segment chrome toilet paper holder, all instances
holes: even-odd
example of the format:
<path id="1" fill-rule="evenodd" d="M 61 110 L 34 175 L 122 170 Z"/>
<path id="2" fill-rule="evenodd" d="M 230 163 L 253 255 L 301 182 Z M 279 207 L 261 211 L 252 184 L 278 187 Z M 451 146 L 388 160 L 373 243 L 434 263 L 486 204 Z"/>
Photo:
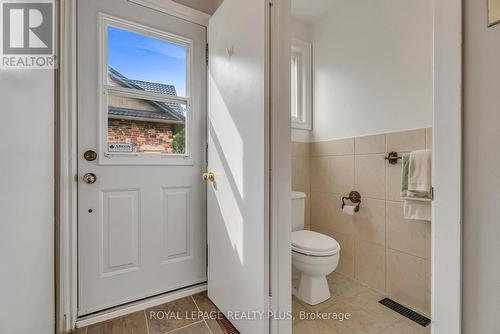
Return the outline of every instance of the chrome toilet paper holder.
<path id="1" fill-rule="evenodd" d="M 358 212 L 359 212 L 360 205 L 361 201 L 361 196 L 359 192 L 357 191 L 351 191 L 348 197 L 342 197 L 342 209 L 344 208 L 346 204 L 345 202 L 346 200 L 350 200 L 353 204 L 356 204 L 355 210 L 353 211 Z"/>

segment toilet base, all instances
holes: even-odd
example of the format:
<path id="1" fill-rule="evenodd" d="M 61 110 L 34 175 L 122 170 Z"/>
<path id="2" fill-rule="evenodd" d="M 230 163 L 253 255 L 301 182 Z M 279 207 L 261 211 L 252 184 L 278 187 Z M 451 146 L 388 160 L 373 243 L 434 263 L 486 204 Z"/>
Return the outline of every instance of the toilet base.
<path id="1" fill-rule="evenodd" d="M 301 274 L 299 285 L 297 289 L 293 289 L 293 293 L 299 300 L 304 302 L 310 305 L 316 305 L 328 300 L 331 296 L 328 284 L 325 276 L 310 276 L 306 274 L 302 273 Z"/>

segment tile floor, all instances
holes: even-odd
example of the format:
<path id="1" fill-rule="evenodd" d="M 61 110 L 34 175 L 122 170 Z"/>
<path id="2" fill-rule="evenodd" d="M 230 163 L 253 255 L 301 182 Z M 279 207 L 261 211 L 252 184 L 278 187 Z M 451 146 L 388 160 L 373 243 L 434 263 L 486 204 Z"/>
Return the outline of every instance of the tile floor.
<path id="1" fill-rule="evenodd" d="M 292 307 L 294 319 L 293 324 L 293 334 L 430 334 L 430 327 L 424 328 L 417 324 L 379 304 L 378 301 L 385 296 L 340 274 L 334 273 L 327 278 L 332 292 L 332 298 L 324 303 L 314 306 L 303 304 L 294 297 Z M 190 297 L 186 297 L 178 300 L 126 316 L 77 330 L 75 334 L 165 334 L 169 333 L 180 334 L 224 334 L 217 321 L 206 316 L 213 314 L 217 309 L 204 292 Z M 344 315 L 350 314 L 350 319 L 310 320 L 303 318 L 306 314 L 313 315 L 319 314 Z M 200 312 L 200 316 L 192 316 Z"/>
<path id="2" fill-rule="evenodd" d="M 293 326 L 293 334 L 392 334 L 430 334 L 430 327 L 425 328 L 419 325 L 378 303 L 385 296 L 355 281 L 340 274 L 334 273 L 327 278 L 333 298 L 323 303 L 315 306 L 308 305 L 293 297 L 292 308 L 294 317 Z M 330 314 L 330 318 L 337 316 L 337 319 L 323 320 L 312 320 L 304 319 L 304 314 L 316 314 L 317 311 L 321 314 Z M 350 319 L 339 320 L 338 316 L 342 314 L 346 316 L 350 313 Z"/>
<path id="3" fill-rule="evenodd" d="M 222 334 L 224 333 L 216 320 L 212 317 L 217 311 L 217 309 L 204 292 L 193 296 L 187 297 L 165 304 L 105 322 L 92 325 L 86 328 L 81 328 L 71 334 L 165 334 L 169 333 L 178 334 Z"/>

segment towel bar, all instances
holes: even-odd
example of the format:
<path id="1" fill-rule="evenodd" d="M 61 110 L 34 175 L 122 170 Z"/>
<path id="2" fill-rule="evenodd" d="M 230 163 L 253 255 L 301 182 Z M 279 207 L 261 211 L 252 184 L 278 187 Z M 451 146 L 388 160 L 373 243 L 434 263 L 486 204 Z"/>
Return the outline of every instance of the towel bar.
<path id="1" fill-rule="evenodd" d="M 388 160 L 389 164 L 390 164 L 394 165 L 398 163 L 398 159 L 399 160 L 403 158 L 397 154 L 399 153 L 393 151 L 393 152 L 388 153 L 387 157 L 385 157 L 385 160 Z"/>

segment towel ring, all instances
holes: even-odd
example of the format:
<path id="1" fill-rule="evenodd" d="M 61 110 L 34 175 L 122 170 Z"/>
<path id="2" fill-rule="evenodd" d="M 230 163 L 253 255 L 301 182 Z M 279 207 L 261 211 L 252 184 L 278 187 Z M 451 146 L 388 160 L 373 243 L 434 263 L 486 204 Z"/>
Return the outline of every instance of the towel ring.
<path id="1" fill-rule="evenodd" d="M 342 200 L 342 209 L 344 208 L 346 204 L 345 202 L 346 200 L 350 200 L 352 203 L 357 204 L 354 211 L 356 212 L 360 212 L 359 211 L 361 200 L 361 196 L 359 192 L 357 191 L 351 191 L 348 197 L 343 197 Z"/>

